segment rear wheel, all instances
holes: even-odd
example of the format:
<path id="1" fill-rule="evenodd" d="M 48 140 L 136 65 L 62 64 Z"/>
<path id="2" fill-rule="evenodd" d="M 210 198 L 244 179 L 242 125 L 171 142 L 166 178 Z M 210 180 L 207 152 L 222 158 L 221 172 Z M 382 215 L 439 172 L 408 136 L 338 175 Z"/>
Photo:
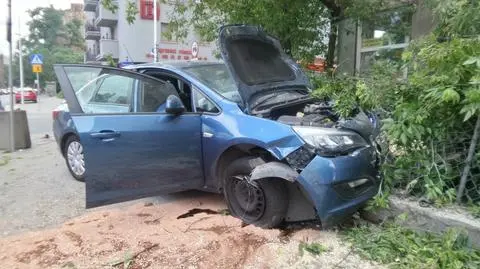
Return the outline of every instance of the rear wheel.
<path id="1" fill-rule="evenodd" d="M 276 227 L 284 221 L 287 211 L 289 199 L 287 189 L 283 180 L 279 179 L 269 178 L 250 181 L 249 176 L 253 169 L 258 165 L 265 163 L 260 158 L 250 157 L 245 157 L 236 160 L 229 165 L 226 170 L 223 185 L 223 190 L 226 201 L 232 215 L 239 218 L 246 223 L 266 228 L 271 228 Z"/>
<path id="2" fill-rule="evenodd" d="M 76 135 L 72 135 L 68 137 L 64 147 L 64 154 L 67 166 L 72 176 L 77 180 L 83 182 L 85 179 L 85 164 L 83 151 L 83 147 L 80 141 Z"/>

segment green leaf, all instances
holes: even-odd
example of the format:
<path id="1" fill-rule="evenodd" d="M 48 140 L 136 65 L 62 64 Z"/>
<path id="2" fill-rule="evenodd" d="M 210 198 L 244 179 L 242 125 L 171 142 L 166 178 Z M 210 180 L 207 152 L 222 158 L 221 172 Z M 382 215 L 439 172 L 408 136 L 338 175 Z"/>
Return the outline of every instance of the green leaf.
<path id="1" fill-rule="evenodd" d="M 402 143 L 402 144 L 406 145 L 407 143 L 407 137 L 405 133 L 403 133 L 400 135 L 400 139 Z"/>
<path id="2" fill-rule="evenodd" d="M 479 65 L 480 63 L 480 57 L 470 57 L 469 59 L 464 62 L 463 61 L 463 65 L 469 65 L 477 63 L 475 64 Z"/>
<path id="3" fill-rule="evenodd" d="M 442 96 L 443 101 L 448 102 L 457 103 L 460 101 L 460 97 L 459 93 L 452 88 L 448 88 L 443 91 Z"/>
<path id="4" fill-rule="evenodd" d="M 464 122 L 468 120 L 473 116 L 474 112 L 475 111 L 469 110 L 468 110 L 465 115 L 463 122 L 464 120 Z"/>

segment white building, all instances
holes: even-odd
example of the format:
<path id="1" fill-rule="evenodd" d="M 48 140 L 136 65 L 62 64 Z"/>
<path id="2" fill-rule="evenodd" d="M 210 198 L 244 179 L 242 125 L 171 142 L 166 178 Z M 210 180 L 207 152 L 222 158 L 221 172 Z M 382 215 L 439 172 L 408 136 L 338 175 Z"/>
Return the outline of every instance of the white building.
<path id="1" fill-rule="evenodd" d="M 130 61 L 131 62 L 153 62 L 153 56 L 154 38 L 153 31 L 153 0 L 136 0 L 139 12 L 133 24 L 129 25 L 126 19 L 125 11 L 127 0 L 122 0 L 114 1 L 118 8 L 117 12 L 113 13 L 103 7 L 98 0 L 84 0 L 85 22 L 85 31 L 86 47 L 85 62 L 90 63 L 105 61 L 107 56 L 110 55 L 120 62 Z M 165 4 L 158 0 L 157 5 L 157 43 L 158 61 L 165 60 L 187 60 L 192 58 L 191 50 L 193 42 L 198 42 L 198 54 L 197 58 L 200 60 L 214 60 L 213 51 L 215 48 L 215 43 L 202 43 L 198 35 L 193 32 L 189 33 L 186 39 L 179 42 L 168 40 L 161 34 L 168 29 L 169 21 L 169 15 L 173 7 L 169 3 Z"/>

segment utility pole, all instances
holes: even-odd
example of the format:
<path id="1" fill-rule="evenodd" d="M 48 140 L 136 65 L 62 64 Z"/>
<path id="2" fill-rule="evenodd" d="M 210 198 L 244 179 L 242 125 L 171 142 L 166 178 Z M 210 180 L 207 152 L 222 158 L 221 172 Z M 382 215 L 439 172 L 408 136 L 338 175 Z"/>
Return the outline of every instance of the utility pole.
<path id="1" fill-rule="evenodd" d="M 154 62 L 157 62 L 157 26 L 157 0 L 154 0 L 153 7 L 153 13 L 154 21 L 153 19 L 154 25 L 154 30 L 153 28 L 154 34 L 154 39 L 153 43 L 154 53 Z"/>
<path id="2" fill-rule="evenodd" d="M 8 0 L 8 8 L 7 31 L 7 39 L 9 43 L 9 56 L 8 79 L 8 87 L 10 91 L 10 125 L 10 152 L 15 152 L 14 124 L 14 107 L 15 103 L 13 91 L 12 65 L 13 54 L 12 43 L 12 22 L 11 18 L 12 13 L 11 6 L 11 0 Z"/>
<path id="3" fill-rule="evenodd" d="M 40 96 L 40 88 L 39 84 L 40 86 L 39 76 L 39 72 L 36 73 L 37 87 L 36 86 L 37 90 L 37 99 L 39 94 Z"/>
<path id="4" fill-rule="evenodd" d="M 23 57 L 22 46 L 21 27 L 21 21 L 20 23 L 21 18 L 19 16 L 18 23 L 18 27 L 19 35 L 18 33 L 19 39 L 19 66 L 20 82 L 21 100 L 21 104 L 24 104 L 24 82 L 23 63 Z"/>

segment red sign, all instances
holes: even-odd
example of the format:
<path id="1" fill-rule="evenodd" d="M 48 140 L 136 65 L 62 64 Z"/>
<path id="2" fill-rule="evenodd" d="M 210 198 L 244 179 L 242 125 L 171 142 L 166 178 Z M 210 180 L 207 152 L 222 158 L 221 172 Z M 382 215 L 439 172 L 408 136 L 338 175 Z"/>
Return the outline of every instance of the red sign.
<path id="1" fill-rule="evenodd" d="M 158 49 L 159 54 L 160 53 L 175 54 L 177 53 L 177 50 L 175 49 Z"/>
<path id="2" fill-rule="evenodd" d="M 181 50 L 180 49 L 179 54 L 187 55 L 191 55 L 191 50 Z"/>
<path id="3" fill-rule="evenodd" d="M 149 20 L 153 20 L 154 18 L 153 8 L 154 4 L 153 0 L 140 0 L 140 16 L 142 19 Z M 160 15 L 160 5 L 157 1 L 157 20 L 159 19 Z"/>

